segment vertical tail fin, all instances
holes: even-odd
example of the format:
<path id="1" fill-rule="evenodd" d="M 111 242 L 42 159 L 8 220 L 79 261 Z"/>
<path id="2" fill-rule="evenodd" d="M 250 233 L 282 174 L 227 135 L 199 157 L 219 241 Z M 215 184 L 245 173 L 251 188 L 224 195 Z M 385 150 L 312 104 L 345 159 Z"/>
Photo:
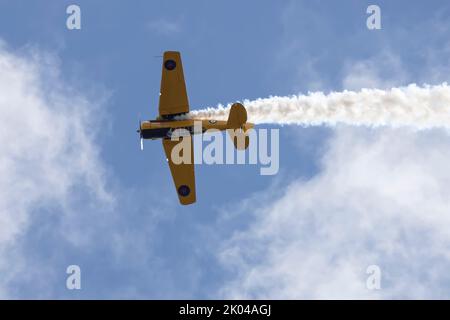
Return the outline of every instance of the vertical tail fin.
<path id="1" fill-rule="evenodd" d="M 228 120 L 227 125 L 229 128 L 236 129 L 240 128 L 246 123 L 247 119 L 247 113 L 245 108 L 242 104 L 238 103 L 234 103 L 231 107 Z"/>
<path id="2" fill-rule="evenodd" d="M 253 128 L 253 124 L 247 123 L 247 113 L 245 107 L 239 103 L 234 103 L 231 107 L 227 123 L 229 136 L 232 140 L 234 144 L 236 149 L 240 150 L 244 150 L 248 148 L 249 144 L 249 140 L 248 131 Z"/>

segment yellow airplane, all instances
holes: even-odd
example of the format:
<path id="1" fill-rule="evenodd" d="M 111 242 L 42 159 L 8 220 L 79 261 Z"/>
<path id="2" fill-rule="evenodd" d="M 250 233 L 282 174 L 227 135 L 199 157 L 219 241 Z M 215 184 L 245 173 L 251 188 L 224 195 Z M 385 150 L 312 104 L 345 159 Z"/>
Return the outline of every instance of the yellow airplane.
<path id="1" fill-rule="evenodd" d="M 159 115 L 156 120 L 140 121 L 138 131 L 140 135 L 142 150 L 143 148 L 143 139 L 162 139 L 164 149 L 179 199 L 180 203 L 184 205 L 193 204 L 196 200 L 193 145 L 192 140 L 192 134 L 203 133 L 210 129 L 222 130 L 227 130 L 233 140 L 236 149 L 246 149 L 249 144 L 248 130 L 253 129 L 253 124 L 247 122 L 247 113 L 245 108 L 242 104 L 238 103 L 233 104 L 230 110 L 229 116 L 227 121 L 223 121 L 207 119 L 201 119 L 182 116 L 189 112 L 189 106 L 180 53 L 173 51 L 166 51 L 163 56 L 162 74 L 159 105 Z M 191 159 L 190 163 L 175 164 L 172 160 L 171 154 L 174 147 L 184 139 L 190 139 L 191 151 Z M 179 141 L 171 140 L 173 133 L 178 129 L 185 129 L 190 134 L 179 137 Z M 194 129 L 194 121 L 196 124 L 201 123 L 201 133 Z"/>

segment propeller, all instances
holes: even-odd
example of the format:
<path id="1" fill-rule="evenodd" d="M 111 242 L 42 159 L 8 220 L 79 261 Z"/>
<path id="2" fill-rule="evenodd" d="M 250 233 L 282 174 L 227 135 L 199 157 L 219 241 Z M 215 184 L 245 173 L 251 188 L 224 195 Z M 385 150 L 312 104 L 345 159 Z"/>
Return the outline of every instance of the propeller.
<path id="1" fill-rule="evenodd" d="M 140 147 L 141 151 L 144 150 L 143 135 L 142 136 L 141 125 L 141 120 L 139 120 L 139 123 L 138 128 L 140 128 L 136 131 L 139 133 L 140 137 Z"/>

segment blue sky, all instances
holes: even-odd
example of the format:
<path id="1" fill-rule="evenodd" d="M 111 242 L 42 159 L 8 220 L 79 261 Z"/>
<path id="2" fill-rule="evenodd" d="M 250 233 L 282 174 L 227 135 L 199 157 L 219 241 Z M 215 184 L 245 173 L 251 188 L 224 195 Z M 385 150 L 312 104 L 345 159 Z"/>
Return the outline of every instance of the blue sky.
<path id="1" fill-rule="evenodd" d="M 281 297 L 294 298 L 335 297 L 336 288 L 343 288 L 342 297 L 357 296 L 372 298 L 413 297 L 397 276 L 405 265 L 377 247 L 375 262 L 369 261 L 370 247 L 347 249 L 354 254 L 350 258 L 337 248 L 323 248 L 316 222 L 338 231 L 342 226 L 326 219 L 299 226 L 298 232 L 288 233 L 290 223 L 282 224 L 267 234 L 258 234 L 281 221 L 305 221 L 329 212 L 342 213 L 343 219 L 358 220 L 367 213 L 359 202 L 364 197 L 352 188 L 346 189 L 351 195 L 336 196 L 329 188 L 331 167 L 354 152 L 357 145 L 375 158 L 365 164 L 368 172 L 375 170 L 389 181 L 389 173 L 375 164 L 384 161 L 391 166 L 399 151 L 389 149 L 389 140 L 412 147 L 403 151 L 412 162 L 408 168 L 440 167 L 434 162 L 449 141 L 445 132 L 416 133 L 383 129 L 373 131 L 365 128 L 280 127 L 280 172 L 274 176 L 260 176 L 258 166 L 200 166 L 196 168 L 197 204 L 187 207 L 179 206 L 160 142 L 148 141 L 141 153 L 136 131 L 138 120 L 154 118 L 157 113 L 162 51 L 181 50 L 191 109 L 197 109 L 240 100 L 321 90 L 328 92 L 367 87 L 385 88 L 413 83 L 439 83 L 448 80 L 450 42 L 446 18 L 450 10 L 446 1 L 295 1 L 130 1 L 0 1 L 0 37 L 4 43 L 1 54 L 16 62 L 38 67 L 36 79 L 23 80 L 35 84 L 47 116 L 46 103 L 50 105 L 48 119 L 59 121 L 61 115 L 66 127 L 60 129 L 74 149 L 69 152 L 57 144 L 58 152 L 45 168 L 42 180 L 33 180 L 40 193 L 29 197 L 34 200 L 22 208 L 8 207 L 15 198 L 3 200 L 5 219 L 15 219 L 17 209 L 23 221 L 1 247 L 1 254 L 11 262 L 0 264 L 0 271 L 5 275 L 0 292 L 6 298 L 162 298 Z M 438 286 L 434 292 L 426 290 L 445 278 L 441 272 L 450 262 L 437 255 L 413 255 L 412 261 L 439 259 L 440 270 L 433 270 L 434 278 L 427 274 L 428 266 L 411 267 L 413 280 L 426 278 L 416 284 L 418 297 L 448 297 L 448 291 Z M 346 283 L 365 282 L 365 262 L 386 267 L 386 290 L 374 293 Z M 366 9 L 369 4 L 379 4 L 382 15 L 382 30 L 369 31 L 366 27 Z M 82 290 L 66 290 L 66 266 L 78 264 L 82 271 Z M 66 7 L 71 4 L 80 5 L 83 29 L 70 31 L 66 27 Z M 290 276 L 275 266 L 285 266 L 294 273 L 300 262 L 288 264 L 297 255 L 309 263 L 295 277 L 293 284 L 311 281 L 307 286 L 292 287 L 283 281 Z M 328 207 L 305 208 L 288 198 L 301 199 L 302 194 L 311 194 L 309 200 L 318 203 L 335 196 L 337 202 Z M 306 281 L 307 273 L 328 268 L 339 271 L 337 283 L 318 276 Z M 388 205 L 392 199 L 407 195 L 407 190 L 400 188 L 396 194 L 381 197 L 382 212 L 398 212 Z M 448 182 L 435 171 L 417 182 L 422 187 L 431 178 L 442 192 Z M 19 155 L 15 167 L 33 176 L 43 168 L 31 166 Z M 52 174 L 68 180 L 60 196 L 54 183 L 41 183 Z M 342 233 L 360 235 L 343 242 L 376 241 L 369 234 L 347 229 Z M 35 148 L 24 145 L 23 152 L 46 152 L 46 140 L 35 139 Z M 407 230 L 416 231 L 409 218 L 388 217 Z M 414 155 L 425 149 L 437 156 L 415 161 Z M 289 248 L 295 244 L 312 250 L 283 251 L 278 245 Z M 18 103 L 6 111 L 25 117 Z M 436 207 L 422 209 L 436 211 L 447 203 L 442 198 Z M 400 176 L 407 180 L 417 172 L 413 170 Z M 385 159 L 381 150 L 392 151 L 392 158 Z M 357 190 L 371 190 L 373 180 Z M 318 259 L 312 259 L 312 251 L 324 252 Z M 17 193 L 26 199 L 29 194 L 18 187 Z M 430 227 L 419 234 L 441 232 Z M 45 123 L 51 137 L 54 123 Z M 86 134 L 69 138 L 76 129 Z M 446 225 L 439 214 L 433 222 Z M 346 262 L 355 267 L 340 269 Z M 341 256 L 343 263 L 332 264 Z M 355 201 L 339 203 L 348 197 Z M 380 228 L 377 221 L 367 220 Z M 5 141 L 17 138 L 11 134 Z"/>

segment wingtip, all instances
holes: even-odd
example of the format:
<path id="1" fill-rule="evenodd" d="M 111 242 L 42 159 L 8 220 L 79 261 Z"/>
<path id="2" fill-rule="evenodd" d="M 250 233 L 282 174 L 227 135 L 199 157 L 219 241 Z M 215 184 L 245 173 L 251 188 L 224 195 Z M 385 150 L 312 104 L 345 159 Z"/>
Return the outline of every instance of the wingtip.
<path id="1" fill-rule="evenodd" d="M 190 205 L 196 203 L 196 199 L 195 198 L 193 199 L 180 199 L 180 204 L 186 206 L 186 205 Z"/>
<path id="2" fill-rule="evenodd" d="M 165 51 L 163 55 L 164 57 L 168 55 L 180 55 L 180 52 L 178 51 L 174 51 L 168 50 L 170 51 Z"/>

